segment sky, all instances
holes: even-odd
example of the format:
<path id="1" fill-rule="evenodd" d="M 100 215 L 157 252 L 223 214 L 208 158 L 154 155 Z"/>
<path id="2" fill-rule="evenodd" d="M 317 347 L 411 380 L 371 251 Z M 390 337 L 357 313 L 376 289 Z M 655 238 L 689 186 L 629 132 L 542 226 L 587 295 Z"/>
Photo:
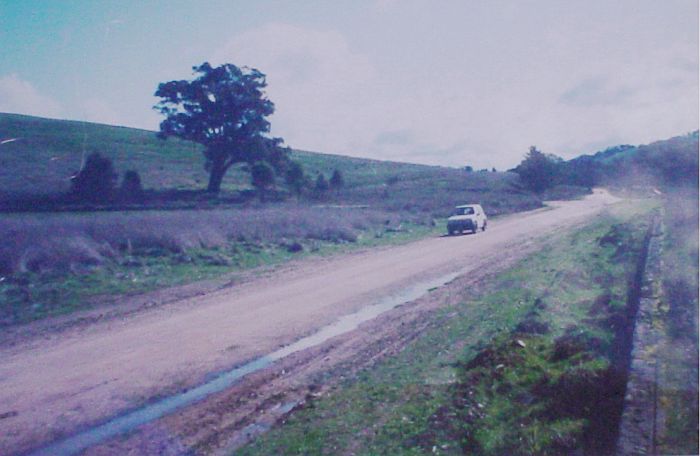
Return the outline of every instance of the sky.
<path id="1" fill-rule="evenodd" d="M 531 145 L 568 159 L 619 144 L 642 144 L 698 129 L 698 2 L 694 0 L 457 0 L 197 1 L 79 0 L 45 1 L 1 0 L 0 5 L 0 111 L 157 130 L 162 117 L 151 108 L 159 100 L 153 96 L 159 82 L 193 78 L 192 67 L 205 61 L 257 68 L 267 75 L 267 95 L 275 104 L 271 133 L 293 148 L 371 158 L 438 165 L 506 169 L 517 165 Z"/>

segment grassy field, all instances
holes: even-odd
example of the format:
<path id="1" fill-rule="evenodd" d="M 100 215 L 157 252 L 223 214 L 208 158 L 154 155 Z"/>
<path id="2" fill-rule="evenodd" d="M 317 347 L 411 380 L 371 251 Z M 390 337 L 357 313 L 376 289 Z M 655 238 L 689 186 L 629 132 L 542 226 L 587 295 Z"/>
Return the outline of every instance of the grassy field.
<path id="1" fill-rule="evenodd" d="M 175 139 L 159 140 L 154 132 L 82 122 L 48 119 L 12 114 L 0 114 L 0 139 L 18 138 L 2 145 L 0 151 L 0 203 L 25 198 L 57 195 L 70 189 L 70 178 L 80 167 L 84 157 L 95 151 L 111 159 L 120 177 L 129 169 L 139 172 L 144 188 L 160 194 L 160 201 L 174 196 L 173 192 L 184 192 L 190 198 L 205 188 L 208 180 L 200 145 Z M 498 172 L 481 172 L 469 173 L 460 169 L 364 159 L 294 150 L 291 157 L 302 165 L 312 181 L 320 172 L 329 178 L 335 169 L 343 173 L 345 185 L 342 191 L 329 193 L 322 202 L 360 204 L 391 210 L 418 211 L 445 216 L 453 206 L 467 201 L 480 202 L 492 215 L 534 208 L 542 204 L 540 198 L 519 188 L 517 176 L 512 173 Z M 221 199 L 207 198 L 205 202 L 220 204 L 240 191 L 251 189 L 249 174 L 233 167 L 224 178 Z M 284 187 L 279 178 L 278 186 Z"/>
<path id="2" fill-rule="evenodd" d="M 581 448 L 587 454 L 605 454 L 613 448 L 615 421 L 620 413 L 629 343 L 628 292 L 636 273 L 653 203 L 617 206 L 594 223 L 574 233 L 553 238 L 542 252 L 531 256 L 498 277 L 479 295 L 436 313 L 434 324 L 401 352 L 348 379 L 326 395 L 316 399 L 276 428 L 234 454 L 486 454 L 559 454 Z"/>
<path id="3" fill-rule="evenodd" d="M 21 115 L 0 113 L 0 135 L 4 138 L 19 138 L 14 142 L 3 144 L 0 159 L 0 190 L 20 194 L 51 193 L 69 190 L 68 178 L 80 167 L 84 154 L 98 152 L 112 159 L 120 174 L 131 168 L 139 172 L 145 187 L 155 189 L 199 190 L 205 188 L 208 176 L 205 172 L 201 146 L 193 143 L 172 138 L 165 141 L 157 139 L 155 132 L 86 122 L 48 119 Z M 362 159 L 294 150 L 292 158 L 299 161 L 313 178 L 319 171 L 329 177 L 334 169 L 340 170 L 345 176 L 349 188 L 383 183 L 392 176 L 417 176 L 446 168 Z M 250 188 L 248 175 L 234 169 L 224 178 L 223 190 Z"/>
<path id="4" fill-rule="evenodd" d="M 92 307 L 99 303 L 101 297 L 131 294 L 223 276 L 261 266 L 272 265 L 308 255 L 324 255 L 347 250 L 412 240 L 445 229 L 431 218 L 412 214 L 393 214 L 366 208 L 318 207 L 287 205 L 279 205 L 262 208 L 195 211 L 166 211 L 87 213 L 25 214 L 5 215 L 0 226 L 0 236 L 9 241 L 0 245 L 0 327 Z"/>
<path id="5" fill-rule="evenodd" d="M 152 204 L 125 210 L 71 212 L 9 213 L 0 218 L 0 235 L 7 241 L 0 244 L 0 325 L 14 324 L 89 307 L 96 296 L 129 294 L 213 277 L 288 260 L 304 254 L 335 251 L 339 246 L 365 246 L 418 237 L 434 230 L 434 219 L 446 217 L 455 205 L 470 202 L 481 203 L 490 217 L 540 207 L 543 201 L 537 196 L 520 188 L 516 174 L 499 172 L 469 172 L 452 168 L 397 163 L 299 151 L 291 152 L 312 179 L 320 172 L 328 178 L 335 169 L 344 174 L 344 189 L 327 193 L 324 198 L 263 204 L 235 196 L 250 188 L 248 174 L 233 168 L 224 180 L 222 197 L 213 198 L 203 193 L 207 178 L 200 146 L 175 139 L 158 140 L 154 132 L 82 122 L 58 120 L 0 113 L 0 139 L 17 138 L 0 146 L 0 205 L 27 198 L 22 209 L 30 209 L 43 198 L 69 190 L 69 178 L 80 166 L 84 156 L 96 151 L 110 158 L 120 175 L 131 168 L 139 172 L 145 188 L 153 195 Z"/>

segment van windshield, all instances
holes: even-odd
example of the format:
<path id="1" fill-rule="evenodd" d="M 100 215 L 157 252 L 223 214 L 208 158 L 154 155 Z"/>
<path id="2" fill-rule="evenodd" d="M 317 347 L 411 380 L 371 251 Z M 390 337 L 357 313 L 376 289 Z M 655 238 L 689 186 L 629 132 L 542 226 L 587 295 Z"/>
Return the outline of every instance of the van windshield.
<path id="1" fill-rule="evenodd" d="M 470 215 L 474 214 L 474 208 L 470 207 L 466 207 L 464 208 L 455 208 L 453 215 Z"/>

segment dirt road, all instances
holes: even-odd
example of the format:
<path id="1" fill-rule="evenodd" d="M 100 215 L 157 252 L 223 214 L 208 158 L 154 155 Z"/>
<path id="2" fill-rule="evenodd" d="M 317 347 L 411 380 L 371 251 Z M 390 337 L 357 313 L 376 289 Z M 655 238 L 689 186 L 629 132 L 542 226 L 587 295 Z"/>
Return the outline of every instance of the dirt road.
<path id="1" fill-rule="evenodd" d="M 262 277 L 234 287 L 172 305 L 64 332 L 58 337 L 29 340 L 24 344 L 0 349 L 0 454 L 16 454 L 38 447 L 159 397 L 202 383 L 213 373 L 228 369 L 250 359 L 270 353 L 348 314 L 419 281 L 461 270 L 476 270 L 487 267 L 497 258 L 507 257 L 510 249 L 536 237 L 557 231 L 595 216 L 603 208 L 617 200 L 606 193 L 598 191 L 584 200 L 552 204 L 551 208 L 511 216 L 491 222 L 486 232 L 467 236 L 431 238 L 401 246 L 305 262 L 271 277 Z"/>

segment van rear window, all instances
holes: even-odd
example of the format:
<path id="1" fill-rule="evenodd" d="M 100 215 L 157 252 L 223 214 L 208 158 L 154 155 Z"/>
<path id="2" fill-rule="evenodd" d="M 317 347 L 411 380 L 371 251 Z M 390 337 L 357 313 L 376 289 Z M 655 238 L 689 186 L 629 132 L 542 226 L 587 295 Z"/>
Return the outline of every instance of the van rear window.
<path id="1" fill-rule="evenodd" d="M 467 208 L 456 208 L 453 214 L 454 215 L 470 215 L 474 214 L 474 208 L 470 207 L 465 207 Z"/>

